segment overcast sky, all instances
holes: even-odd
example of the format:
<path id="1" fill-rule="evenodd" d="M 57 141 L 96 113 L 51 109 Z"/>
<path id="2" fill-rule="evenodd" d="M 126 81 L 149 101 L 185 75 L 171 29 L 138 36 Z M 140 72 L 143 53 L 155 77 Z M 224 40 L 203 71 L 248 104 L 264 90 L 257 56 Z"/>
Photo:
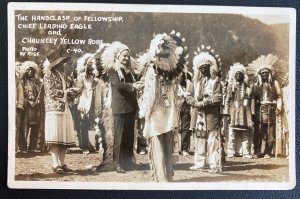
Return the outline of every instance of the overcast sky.
<path id="1" fill-rule="evenodd" d="M 289 16 L 287 15 L 243 15 L 250 18 L 257 19 L 263 22 L 264 23 L 268 24 L 285 23 L 289 23 Z"/>

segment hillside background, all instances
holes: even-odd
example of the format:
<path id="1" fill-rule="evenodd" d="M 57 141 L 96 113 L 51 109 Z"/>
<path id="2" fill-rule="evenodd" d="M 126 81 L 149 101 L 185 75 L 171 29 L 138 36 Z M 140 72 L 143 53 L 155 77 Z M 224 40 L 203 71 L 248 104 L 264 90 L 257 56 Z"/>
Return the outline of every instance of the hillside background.
<path id="1" fill-rule="evenodd" d="M 225 73 L 234 62 L 239 62 L 246 65 L 262 54 L 275 53 L 279 58 L 288 59 L 289 39 L 289 24 L 278 24 L 268 25 L 263 23 L 258 20 L 245 17 L 241 15 L 227 14 L 195 14 L 153 13 L 123 13 L 101 12 L 56 12 L 42 11 L 38 12 L 22 11 L 16 11 L 16 14 L 25 14 L 29 15 L 33 13 L 37 15 L 55 15 L 85 16 L 123 16 L 124 22 L 85 22 L 92 24 L 93 30 L 63 30 L 63 35 L 66 34 L 68 38 L 86 38 L 101 39 L 105 42 L 120 41 L 128 45 L 133 55 L 146 51 L 149 47 L 150 42 L 153 37 L 153 33 L 157 33 L 170 32 L 174 30 L 181 33 L 186 39 L 186 46 L 188 46 L 190 56 L 189 59 L 189 68 L 191 71 L 192 65 L 193 52 L 202 44 L 211 46 L 221 57 Z M 27 58 L 19 57 L 18 53 L 22 47 L 21 38 L 30 36 L 36 38 L 47 37 L 46 30 L 21 30 L 16 28 L 16 60 L 24 61 L 29 59 L 37 62 L 41 61 L 50 49 L 54 47 L 53 45 L 26 45 L 29 46 L 34 46 L 41 50 L 42 56 L 34 58 Z M 84 52 L 95 52 L 97 45 L 80 46 Z M 48 22 L 52 24 L 57 22 Z"/>

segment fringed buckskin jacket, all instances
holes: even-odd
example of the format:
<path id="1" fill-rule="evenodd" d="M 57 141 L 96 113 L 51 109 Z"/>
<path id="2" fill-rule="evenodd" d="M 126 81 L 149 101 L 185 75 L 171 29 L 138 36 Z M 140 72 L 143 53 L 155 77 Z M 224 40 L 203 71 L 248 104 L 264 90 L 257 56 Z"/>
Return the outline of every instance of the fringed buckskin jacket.
<path id="1" fill-rule="evenodd" d="M 230 124 L 232 128 L 239 128 L 245 129 L 252 128 L 253 124 L 252 119 L 252 114 L 254 114 L 254 100 L 252 94 L 253 90 L 252 85 L 250 85 L 244 82 L 243 82 L 239 84 L 237 83 L 231 83 L 228 85 L 226 98 L 225 103 L 224 113 L 230 115 L 231 120 Z"/>
<path id="2" fill-rule="evenodd" d="M 165 82 L 159 78 L 154 69 L 152 65 L 150 65 L 147 70 L 145 77 L 145 85 L 143 94 L 142 99 L 140 102 L 140 109 L 139 114 L 140 118 L 145 118 L 145 123 L 143 131 L 143 135 L 146 139 L 166 133 L 178 127 L 178 116 L 179 111 L 176 105 L 176 96 L 177 86 L 175 81 Z M 165 99 L 169 102 L 169 107 L 167 107 Z"/>

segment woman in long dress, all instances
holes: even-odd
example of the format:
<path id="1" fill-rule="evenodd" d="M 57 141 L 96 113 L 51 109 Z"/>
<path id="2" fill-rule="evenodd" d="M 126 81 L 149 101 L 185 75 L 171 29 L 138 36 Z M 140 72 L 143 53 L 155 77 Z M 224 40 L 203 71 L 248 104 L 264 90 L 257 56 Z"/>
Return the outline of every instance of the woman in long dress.
<path id="1" fill-rule="evenodd" d="M 45 139 L 46 143 L 50 145 L 50 150 L 52 157 L 52 168 L 54 172 L 59 174 L 70 171 L 65 163 L 65 154 L 68 147 L 75 146 L 75 136 L 73 122 L 70 110 L 68 104 L 68 97 L 69 97 L 76 92 L 71 89 L 67 89 L 66 79 L 66 75 L 72 72 L 71 65 L 66 62 L 70 59 L 68 57 L 64 57 L 53 51 L 49 53 L 48 59 L 44 62 L 47 62 L 44 71 L 45 103 L 46 114 L 45 119 Z"/>

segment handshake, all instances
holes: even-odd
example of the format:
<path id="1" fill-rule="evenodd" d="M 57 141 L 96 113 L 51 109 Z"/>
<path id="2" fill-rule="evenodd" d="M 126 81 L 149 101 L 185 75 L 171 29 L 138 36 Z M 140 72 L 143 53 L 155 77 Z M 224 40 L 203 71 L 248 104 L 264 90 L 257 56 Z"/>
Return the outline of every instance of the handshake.
<path id="1" fill-rule="evenodd" d="M 71 87 L 73 88 L 69 88 L 66 90 L 68 97 L 75 97 L 73 98 L 77 97 L 80 93 L 80 89 L 76 87 Z"/>
<path id="2" fill-rule="evenodd" d="M 199 109 L 212 105 L 213 103 L 211 98 L 206 97 L 204 98 L 200 101 L 198 101 L 195 103 L 195 107 Z"/>
<path id="3" fill-rule="evenodd" d="M 139 81 L 137 82 L 136 82 L 132 84 L 133 88 L 134 88 L 139 91 L 140 90 L 144 87 L 144 82 Z"/>

